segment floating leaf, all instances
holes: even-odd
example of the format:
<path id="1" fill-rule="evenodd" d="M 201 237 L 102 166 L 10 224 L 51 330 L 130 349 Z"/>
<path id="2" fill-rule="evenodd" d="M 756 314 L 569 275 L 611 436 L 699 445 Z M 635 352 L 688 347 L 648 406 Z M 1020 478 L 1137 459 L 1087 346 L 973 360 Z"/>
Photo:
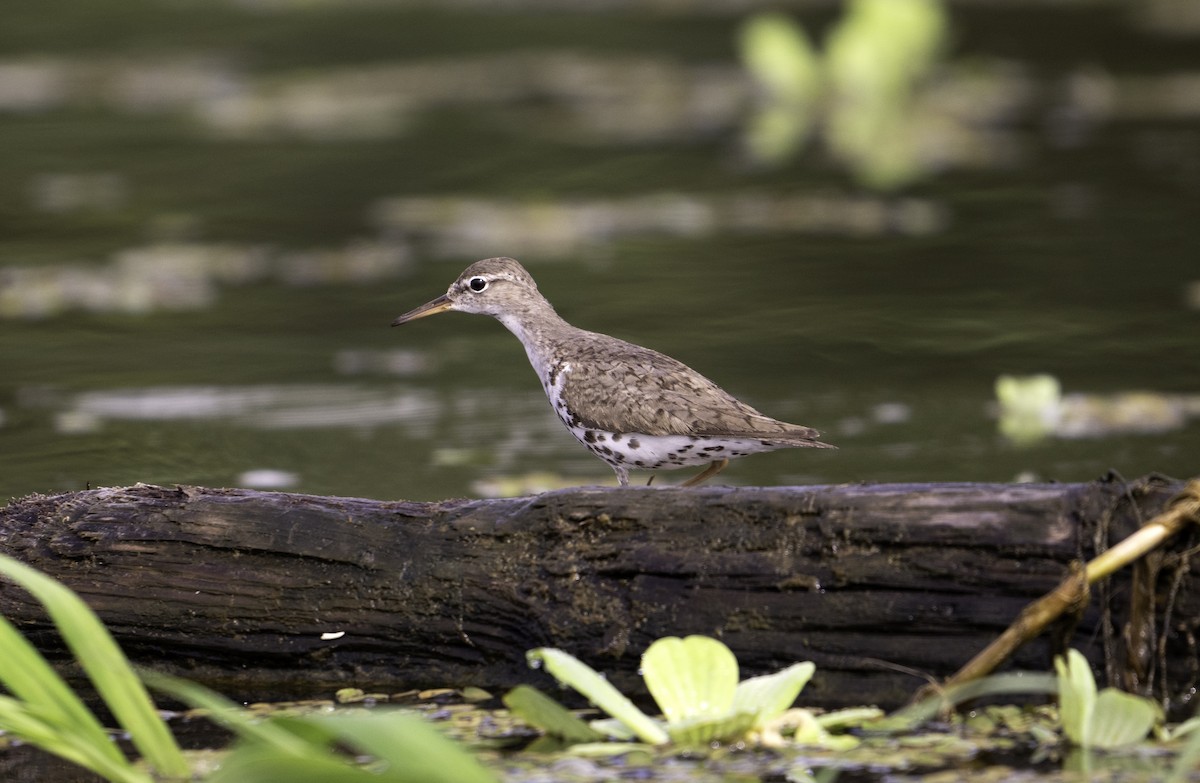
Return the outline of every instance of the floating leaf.
<path id="1" fill-rule="evenodd" d="M 737 659 L 725 644 L 713 638 L 695 635 L 684 638 L 668 637 L 655 641 L 641 658 L 644 680 L 666 718 L 665 725 L 645 715 L 596 672 L 563 651 L 547 648 L 530 651 L 527 655 L 533 667 L 544 665 L 547 671 L 591 700 L 616 720 L 592 721 L 590 729 L 621 739 L 636 738 L 655 745 L 669 741 L 682 746 L 697 746 L 740 739 L 787 710 L 814 672 L 813 663 L 798 663 L 778 673 L 750 679 L 739 684 Z M 559 720 L 567 711 L 556 705 L 548 709 L 548 715 L 526 718 L 564 737 L 578 730 L 580 740 L 584 739 L 578 724 L 549 729 L 550 722 Z M 511 706 L 520 713 L 525 702 L 549 698 L 514 692 L 506 701 L 517 695 Z"/>
<path id="2" fill-rule="evenodd" d="M 858 738 L 851 735 L 836 735 L 829 733 L 819 719 L 809 711 L 800 709 L 791 711 L 786 717 L 791 716 L 795 719 L 796 725 L 793 734 L 793 741 L 799 745 L 827 748 L 840 751 L 848 750 L 857 746 L 861 742 Z"/>
<path id="3" fill-rule="evenodd" d="M 538 648 L 527 653 L 527 661 L 534 667 L 544 665 L 547 672 L 563 683 L 574 689 L 606 713 L 628 726 L 641 741 L 655 745 L 664 744 L 670 740 L 662 726 L 645 714 L 598 673 L 569 654 L 554 648 Z"/>
<path id="4" fill-rule="evenodd" d="M 995 380 L 994 388 L 1000 411 L 998 426 L 1003 435 L 1017 445 L 1029 445 L 1043 439 L 1053 433 L 1061 414 L 1062 393 L 1060 381 L 1052 375 L 1039 374 L 1030 376 L 1001 375 Z"/>
<path id="5" fill-rule="evenodd" d="M 1091 747 L 1110 749 L 1136 743 L 1144 739 L 1156 722 L 1162 717 L 1157 705 L 1147 699 L 1108 687 L 1098 694 L 1088 731 Z"/>
<path id="6" fill-rule="evenodd" d="M 775 99 L 792 102 L 813 100 L 820 89 L 820 60 L 803 28 L 784 15 L 775 13 L 763 13 L 751 17 L 739 30 L 739 48 L 746 67 L 757 81 L 767 88 Z"/>
<path id="7" fill-rule="evenodd" d="M 605 736 L 574 715 L 561 705 L 535 688 L 525 685 L 519 685 L 503 697 L 504 704 L 515 714 L 530 724 L 554 736 L 560 737 L 570 743 L 580 743 L 602 741 Z"/>
<path id="8" fill-rule="evenodd" d="M 732 707 L 733 711 L 748 711 L 757 714 L 756 726 L 760 726 L 785 712 L 794 703 L 800 692 L 809 681 L 815 671 L 815 665 L 809 661 L 795 664 L 773 674 L 750 678 L 737 684 Z"/>
<path id="9" fill-rule="evenodd" d="M 1055 667 L 1058 675 L 1060 720 L 1065 734 L 1074 743 L 1084 749 L 1093 748 L 1111 749 L 1135 743 L 1144 738 L 1156 722 L 1162 718 L 1161 710 L 1150 700 L 1111 688 L 1107 688 L 1098 693 L 1092 671 L 1085 657 L 1078 650 L 1070 649 L 1065 660 L 1060 657 L 1055 659 Z"/>
<path id="10" fill-rule="evenodd" d="M 1088 747 L 1087 727 L 1090 723 L 1096 700 L 1096 687 L 1093 674 L 1085 657 L 1078 650 L 1070 649 L 1065 659 L 1057 656 L 1054 663 L 1058 675 L 1059 693 L 1059 713 L 1064 732 L 1071 741 L 1083 747 Z"/>
<path id="11" fill-rule="evenodd" d="M 667 731 L 673 743 L 683 746 L 703 746 L 715 742 L 723 742 L 739 739 L 753 729 L 757 715 L 753 712 L 729 712 L 718 716 L 701 716 L 676 722 L 672 721 L 667 724 Z"/>
<path id="12" fill-rule="evenodd" d="M 722 716 L 732 708 L 738 683 L 738 666 L 736 658 L 726 645 L 710 637 L 694 635 L 685 638 L 669 637 L 658 639 L 645 652 L 642 659 L 642 673 L 648 688 L 669 724 L 699 718 Z"/>
<path id="13" fill-rule="evenodd" d="M 804 144 L 817 119 L 816 105 L 822 86 L 821 61 L 802 27 L 781 14 L 765 13 L 754 16 L 744 24 L 739 32 L 739 46 L 742 59 L 751 75 L 763 89 L 765 101 L 749 119 L 746 134 L 746 147 L 755 160 L 770 163 L 777 163 L 791 156 Z"/>

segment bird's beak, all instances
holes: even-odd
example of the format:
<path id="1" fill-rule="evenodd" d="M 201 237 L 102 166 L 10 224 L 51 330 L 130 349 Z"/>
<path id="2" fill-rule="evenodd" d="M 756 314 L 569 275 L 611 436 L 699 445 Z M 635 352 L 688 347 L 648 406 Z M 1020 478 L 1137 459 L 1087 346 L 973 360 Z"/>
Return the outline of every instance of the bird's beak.
<path id="1" fill-rule="evenodd" d="M 406 313 L 398 317 L 392 321 L 391 326 L 397 326 L 425 317 L 433 315 L 453 309 L 453 304 L 448 295 L 443 295 Z"/>

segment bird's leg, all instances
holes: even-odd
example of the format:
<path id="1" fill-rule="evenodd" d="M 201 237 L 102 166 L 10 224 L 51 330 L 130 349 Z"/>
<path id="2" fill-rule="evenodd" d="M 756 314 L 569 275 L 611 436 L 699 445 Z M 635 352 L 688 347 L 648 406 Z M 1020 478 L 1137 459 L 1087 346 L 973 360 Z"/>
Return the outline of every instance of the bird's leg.
<path id="1" fill-rule="evenodd" d="M 704 471 L 682 483 L 680 486 L 685 487 L 689 487 L 698 485 L 720 472 L 729 464 L 729 459 L 725 458 L 711 463 Z"/>
<path id="2" fill-rule="evenodd" d="M 617 477 L 618 478 L 619 486 L 624 487 L 629 485 L 628 471 L 626 468 L 614 465 L 612 466 Z"/>

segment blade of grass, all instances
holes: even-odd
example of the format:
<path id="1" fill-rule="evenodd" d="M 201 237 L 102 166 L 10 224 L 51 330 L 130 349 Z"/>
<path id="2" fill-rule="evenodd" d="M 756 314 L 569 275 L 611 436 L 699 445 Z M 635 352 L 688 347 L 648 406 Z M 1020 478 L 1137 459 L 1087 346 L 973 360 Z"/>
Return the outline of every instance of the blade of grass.
<path id="1" fill-rule="evenodd" d="M 415 715 L 401 712 L 338 715 L 262 720 L 220 695 L 195 683 L 158 673 L 142 672 L 148 685 L 188 704 L 209 711 L 208 718 L 238 735 L 247 745 L 234 751 L 212 782 L 229 781 L 291 780 L 338 781 L 379 780 L 403 783 L 495 783 L 495 777 L 466 752 Z M 370 774 L 328 748 L 335 743 L 356 749 L 388 764 L 382 775 Z"/>
<path id="2" fill-rule="evenodd" d="M 255 743 L 239 745 L 224 758 L 219 767 L 205 783 L 290 783 L 392 783 L 391 779 L 331 757 L 315 759 L 298 757 L 281 753 L 277 748 Z"/>
<path id="3" fill-rule="evenodd" d="M 114 762 L 125 761 L 124 757 L 95 716 L 21 633 L 6 618 L 0 617 L 0 681 L 12 695 L 29 706 L 35 706 L 44 720 L 61 732 L 68 732 L 93 745 Z"/>
<path id="4" fill-rule="evenodd" d="M 276 724 L 253 715 L 225 697 L 193 682 L 163 674 L 142 670 L 141 675 L 147 685 L 197 708 L 208 710 L 207 718 L 244 739 L 258 742 L 288 754 L 303 758 L 311 758 L 319 754 L 325 754 L 324 750 Z"/>
<path id="5" fill-rule="evenodd" d="M 479 763 L 475 758 L 417 715 L 398 711 L 321 716 L 309 720 L 333 731 L 342 743 L 358 749 L 386 763 L 385 773 L 388 779 L 404 783 L 496 783 L 496 777 Z"/>
<path id="6" fill-rule="evenodd" d="M 129 763 L 122 755 L 115 759 L 106 751 L 116 746 L 107 738 L 99 745 L 79 734 L 63 728 L 53 719 L 38 714 L 38 710 L 23 702 L 6 696 L 0 696 L 0 726 L 10 735 L 42 750 L 55 755 L 116 783 L 151 783 L 149 776 Z"/>
<path id="7" fill-rule="evenodd" d="M 145 688 L 134 673 L 123 653 L 96 615 L 68 588 L 46 575 L 12 558 L 0 554 L 0 573 L 15 581 L 32 594 L 43 604 L 67 645 L 78 660 L 117 721 L 129 734 L 132 742 L 144 759 L 162 776 L 173 778 L 189 778 L 192 771 L 168 728 L 158 713 Z"/>
<path id="8" fill-rule="evenodd" d="M 947 710 L 966 700 L 988 696 L 1005 695 L 1017 693 L 1054 694 L 1058 693 L 1058 682 L 1056 677 L 1047 673 L 1017 671 L 984 677 L 944 688 L 941 692 L 906 707 L 880 721 L 871 728 L 883 731 L 906 731 L 931 719 L 943 710 Z"/>

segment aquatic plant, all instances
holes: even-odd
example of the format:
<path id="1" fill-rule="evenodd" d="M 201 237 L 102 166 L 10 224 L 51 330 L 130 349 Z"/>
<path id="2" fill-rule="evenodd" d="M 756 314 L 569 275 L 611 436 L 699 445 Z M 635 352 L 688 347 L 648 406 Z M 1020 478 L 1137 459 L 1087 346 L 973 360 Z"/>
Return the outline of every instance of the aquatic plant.
<path id="1" fill-rule="evenodd" d="M 778 726 L 804 730 L 804 740 L 815 743 L 834 741 L 822 728 L 822 720 L 839 720 L 839 713 L 819 717 L 789 709 L 816 669 L 811 662 L 796 663 L 777 673 L 740 681 L 736 656 L 717 639 L 695 635 L 684 638 L 668 637 L 655 641 L 643 655 L 641 669 L 647 688 L 662 712 L 662 720 L 648 716 L 600 674 L 564 651 L 547 647 L 533 650 L 526 655 L 532 667 L 542 667 L 559 681 L 580 693 L 613 719 L 584 724 L 546 696 L 533 697 L 528 688 L 514 690 L 504 702 L 534 726 L 573 742 L 587 742 L 605 736 L 638 741 L 645 744 L 695 746 L 739 740 L 751 736 L 776 736 Z M 880 713 L 872 710 L 860 715 L 874 717 Z"/>
<path id="2" fill-rule="evenodd" d="M 350 711 L 321 715 L 279 715 L 263 719 L 214 692 L 196 684 L 160 674 L 145 673 L 148 684 L 206 712 L 207 718 L 233 732 L 239 740 L 212 775 L 205 778 L 206 783 L 274 783 L 282 779 L 294 783 L 495 783 L 496 778 L 471 755 L 415 713 L 400 710 Z M 367 756 L 371 761 L 361 765 L 345 749 Z"/>
<path id="3" fill-rule="evenodd" d="M 947 135 L 950 120 L 922 102 L 922 82 L 937 62 L 948 32 L 947 14 L 939 0 L 852 0 L 826 38 L 823 55 L 812 45 L 804 29 L 782 14 L 764 13 L 750 18 L 740 31 L 740 49 L 745 67 L 761 88 L 764 100 L 747 127 L 746 145 L 751 156 L 761 163 L 778 164 L 795 153 L 818 124 L 823 124 L 825 147 L 848 167 L 863 186 L 888 191 L 921 178 L 931 167 L 929 137 Z"/>
<path id="4" fill-rule="evenodd" d="M 62 637 L 118 723 L 127 731 L 134 746 L 152 769 L 141 768 L 128 760 L 96 717 L 50 665 L 8 620 L 0 616 L 0 682 L 12 696 L 0 696 L 0 729 L 21 740 L 81 766 L 112 782 L 123 783 L 150 783 L 155 780 L 189 778 L 192 771 L 143 686 L 114 639 L 92 611 L 66 586 L 13 558 L 0 554 L 0 573 L 23 587 L 43 604 Z"/>
<path id="5" fill-rule="evenodd" d="M 1098 692 L 1092 671 L 1085 657 L 1075 649 L 1070 649 L 1065 657 L 1056 657 L 1055 664 L 1058 680 L 1060 718 L 1063 731 L 1069 740 L 1082 748 L 1112 749 L 1136 743 L 1145 738 L 1153 726 L 1163 720 L 1162 712 L 1155 702 L 1110 687 Z"/>
<path id="6" fill-rule="evenodd" d="M 0 554 L 0 573 L 24 587 L 43 604 L 62 637 L 148 767 L 128 760 L 96 717 L 11 622 L 0 616 L 0 682 L 11 695 L 0 695 L 0 729 L 29 744 L 73 762 L 114 783 L 151 783 L 193 779 L 193 770 L 151 700 L 142 681 L 186 703 L 207 710 L 207 717 L 235 733 L 238 743 L 206 780 L 210 783 L 266 783 L 285 779 L 293 783 L 495 783 L 495 777 L 469 754 L 414 713 L 381 710 L 374 712 L 350 711 L 328 715 L 273 717 L 264 721 L 220 695 L 187 681 L 148 672 L 138 675 L 103 624 L 83 601 L 64 585 L 13 558 Z M 371 759 L 366 765 L 347 754 L 348 748 Z"/>

